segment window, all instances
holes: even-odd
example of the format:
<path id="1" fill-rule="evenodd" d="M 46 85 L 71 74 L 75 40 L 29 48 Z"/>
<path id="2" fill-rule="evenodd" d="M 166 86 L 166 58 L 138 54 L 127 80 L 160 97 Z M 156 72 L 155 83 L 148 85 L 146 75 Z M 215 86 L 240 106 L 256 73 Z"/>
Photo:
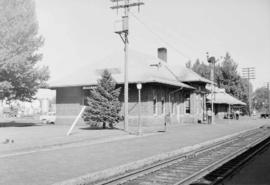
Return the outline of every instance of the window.
<path id="1" fill-rule="evenodd" d="M 153 102 L 153 114 L 157 115 L 155 114 L 157 114 L 157 99 L 158 98 L 154 97 Z"/>
<path id="2" fill-rule="evenodd" d="M 164 114 L 165 112 L 165 101 L 163 97 L 161 100 L 161 114 Z"/>
<path id="3" fill-rule="evenodd" d="M 157 94 L 156 89 L 153 89 L 153 114 L 156 115 L 157 115 L 158 112 L 156 111 L 158 110 L 157 107 Z"/>
<path id="4" fill-rule="evenodd" d="M 190 94 L 185 94 L 185 103 L 184 101 L 185 107 L 185 112 L 186 114 L 190 114 Z"/>

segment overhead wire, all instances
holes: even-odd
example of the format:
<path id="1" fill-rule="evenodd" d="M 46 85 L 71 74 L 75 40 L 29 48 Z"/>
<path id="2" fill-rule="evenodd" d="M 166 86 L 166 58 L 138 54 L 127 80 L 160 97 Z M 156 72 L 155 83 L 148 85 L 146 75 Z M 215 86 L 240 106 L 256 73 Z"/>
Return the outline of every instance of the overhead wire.
<path id="1" fill-rule="evenodd" d="M 190 56 L 180 50 L 173 44 L 172 44 L 167 40 L 163 39 L 163 37 L 162 37 L 148 25 L 138 17 L 134 14 L 131 12 L 130 12 L 133 17 L 141 24 L 150 32 L 158 39 L 162 42 L 170 47 L 179 54 L 184 57 L 190 60 L 192 60 Z M 201 52 L 185 40 L 186 39 L 180 38 L 180 36 L 173 31 L 172 30 L 168 30 L 172 33 L 174 33 L 174 36 L 169 33 L 170 32 L 166 33 L 166 35 L 174 39 L 180 39 L 181 41 L 181 43 L 185 43 L 185 45 L 189 47 L 194 52 L 199 53 L 197 54 L 201 53 Z"/>
<path id="2" fill-rule="evenodd" d="M 184 57 L 190 60 L 191 60 L 191 57 L 181 51 L 172 44 L 166 40 L 164 39 L 158 34 L 154 31 L 146 24 L 142 21 L 134 14 L 131 12 L 129 13 L 141 24 L 150 32 L 158 39 L 162 42 L 170 47 L 179 54 Z"/>

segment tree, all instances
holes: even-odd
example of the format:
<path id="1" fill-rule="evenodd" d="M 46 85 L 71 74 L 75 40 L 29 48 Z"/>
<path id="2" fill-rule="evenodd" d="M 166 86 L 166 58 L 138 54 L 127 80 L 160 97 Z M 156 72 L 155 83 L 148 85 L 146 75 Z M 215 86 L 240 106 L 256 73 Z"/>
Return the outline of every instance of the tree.
<path id="1" fill-rule="evenodd" d="M 246 79 L 242 79 L 240 75 L 237 70 L 238 66 L 236 62 L 234 61 L 229 53 L 226 53 L 226 54 L 222 61 L 218 63 L 216 63 L 215 68 L 215 78 L 214 80 L 218 87 L 220 88 L 224 88 L 226 92 L 226 93 L 230 94 L 235 97 L 248 104 L 248 82 Z M 201 75 L 201 76 L 206 78 L 210 80 L 210 66 L 204 63 L 199 61 L 199 59 L 197 59 L 195 63 L 192 65 L 191 69 Z"/>
<path id="2" fill-rule="evenodd" d="M 186 64 L 186 68 L 191 68 L 191 60 L 189 60 Z"/>
<path id="3" fill-rule="evenodd" d="M 114 124 L 120 121 L 121 117 L 119 113 L 121 109 L 121 104 L 118 98 L 120 93 L 121 88 L 116 88 L 116 83 L 109 72 L 106 69 L 102 74 L 102 76 L 100 80 L 98 80 L 98 83 L 96 87 L 89 91 L 89 95 L 87 97 L 87 102 L 88 106 L 85 110 L 83 117 L 84 121 L 88 124 L 92 126 L 96 126 L 100 123 L 104 124 L 103 125 L 103 128 L 106 128 L 107 123 L 110 128 L 113 128 Z"/>
<path id="4" fill-rule="evenodd" d="M 261 87 L 257 89 L 256 89 L 253 95 L 252 103 L 254 108 L 259 111 L 262 112 L 267 112 L 269 106 L 268 101 L 268 97 L 269 93 L 267 88 L 265 87 Z"/>
<path id="5" fill-rule="evenodd" d="M 241 82 L 240 78 L 241 78 L 237 71 L 237 69 L 238 65 L 236 64 L 228 53 L 227 52 L 221 65 L 219 69 L 221 74 L 219 81 L 220 79 L 220 86 L 221 88 L 225 88 L 227 93 L 231 94 L 237 97 L 238 97 L 239 93 L 237 92 L 241 89 L 238 88 L 240 87 L 239 85 Z"/>
<path id="6" fill-rule="evenodd" d="M 229 53 L 226 53 L 225 57 L 220 66 L 219 71 L 220 69 L 219 80 L 218 84 L 219 82 L 220 87 L 225 89 L 227 93 L 228 93 L 244 102 L 248 105 L 249 105 L 248 95 L 249 91 L 252 92 L 252 85 L 250 84 L 249 83 L 247 79 L 243 79 L 240 75 L 237 70 L 238 68 L 238 64 L 234 61 Z M 247 109 L 250 106 L 246 106 Z"/>
<path id="7" fill-rule="evenodd" d="M 33 0 L 0 0 L 0 72 L 0 91 L 4 92 L 4 98 L 26 101 L 31 101 L 39 88 L 45 86 L 49 76 L 48 67 L 44 67 L 38 66 L 37 62 L 42 59 L 42 55 L 37 50 L 44 44 L 44 40 L 38 33 L 38 25 L 35 12 L 35 4 Z"/>
<path id="8" fill-rule="evenodd" d="M 210 79 L 210 69 L 209 65 L 207 65 L 202 62 L 201 63 L 199 59 L 198 58 L 192 66 L 191 69 L 202 76 L 203 77 L 209 79 Z"/>

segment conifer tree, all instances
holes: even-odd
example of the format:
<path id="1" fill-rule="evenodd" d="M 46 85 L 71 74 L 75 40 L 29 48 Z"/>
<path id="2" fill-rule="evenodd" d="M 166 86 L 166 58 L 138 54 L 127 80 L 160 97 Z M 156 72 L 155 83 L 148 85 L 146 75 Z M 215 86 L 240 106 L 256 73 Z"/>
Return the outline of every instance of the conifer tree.
<path id="1" fill-rule="evenodd" d="M 91 126 L 96 126 L 100 123 L 102 123 L 104 129 L 107 125 L 108 126 L 113 129 L 114 124 L 120 121 L 121 117 L 120 117 L 119 113 L 121 109 L 121 104 L 118 98 L 120 93 L 121 88 L 116 88 L 116 83 L 115 81 L 108 70 L 104 70 L 104 71 L 101 78 L 98 82 L 97 86 L 89 91 L 89 95 L 87 97 L 87 102 L 88 106 L 85 110 L 83 117 L 84 121 Z"/>
<path id="2" fill-rule="evenodd" d="M 219 88 L 223 88 L 227 91 L 225 92 L 228 93 L 244 102 L 248 103 L 248 83 L 249 82 L 244 79 L 242 79 L 237 69 L 238 68 L 238 64 L 234 61 L 229 53 L 226 53 L 224 59 L 215 65 L 215 80 L 214 80 Z M 191 69 L 203 77 L 204 77 L 210 80 L 210 68 L 209 64 L 206 64 L 197 60 L 191 67 Z"/>

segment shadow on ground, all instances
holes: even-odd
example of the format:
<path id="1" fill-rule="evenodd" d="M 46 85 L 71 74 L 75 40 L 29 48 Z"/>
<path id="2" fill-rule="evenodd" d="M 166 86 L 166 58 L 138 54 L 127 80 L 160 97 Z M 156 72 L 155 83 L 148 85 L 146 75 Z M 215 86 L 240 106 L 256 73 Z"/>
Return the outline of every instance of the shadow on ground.
<path id="1" fill-rule="evenodd" d="M 101 127 L 82 127 L 84 128 L 80 128 L 78 129 L 85 130 L 121 130 L 123 129 L 115 128 L 110 128 L 106 127 L 105 129 Z"/>
<path id="2" fill-rule="evenodd" d="M 26 127 L 35 126 L 39 126 L 41 125 L 36 123 L 30 122 L 21 122 L 12 121 L 8 122 L 0 122 L 0 127 Z"/>

